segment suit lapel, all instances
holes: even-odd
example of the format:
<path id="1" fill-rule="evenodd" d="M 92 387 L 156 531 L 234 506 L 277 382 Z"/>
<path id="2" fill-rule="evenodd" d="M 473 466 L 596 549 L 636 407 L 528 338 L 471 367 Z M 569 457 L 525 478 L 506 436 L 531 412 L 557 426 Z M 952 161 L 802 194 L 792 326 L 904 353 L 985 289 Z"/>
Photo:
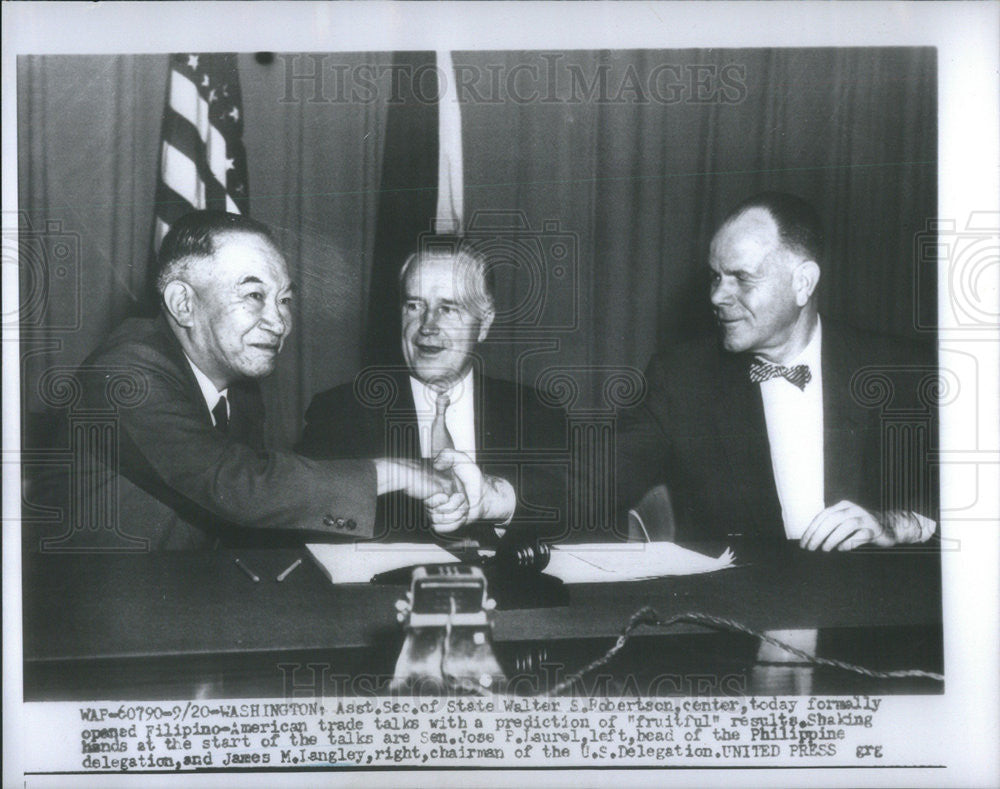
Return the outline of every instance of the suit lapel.
<path id="1" fill-rule="evenodd" d="M 161 314 L 157 319 L 157 331 L 162 336 L 165 350 L 172 359 L 175 365 L 192 401 L 202 403 L 203 407 L 205 425 L 214 426 L 214 421 L 191 365 L 180 343 L 170 328 L 165 316 Z"/>
<path id="2" fill-rule="evenodd" d="M 746 519 L 746 528 L 756 537 L 784 536 L 779 502 L 773 475 L 760 387 L 750 381 L 747 372 L 748 360 L 746 356 L 720 352 L 721 357 L 719 397 L 714 400 L 715 422 L 719 427 L 721 443 L 728 467 L 729 479 L 720 481 L 721 485 L 729 485 L 738 493 Z"/>
<path id="3" fill-rule="evenodd" d="M 246 444 L 258 451 L 264 450 L 263 433 L 264 412 L 262 397 L 257 382 L 248 381 L 235 384 L 229 387 L 230 418 L 228 434 L 231 440 Z"/>
<path id="4" fill-rule="evenodd" d="M 228 387 L 228 400 L 230 413 L 228 435 L 229 440 L 246 444 L 258 451 L 264 450 L 263 424 L 264 420 L 263 400 L 256 381 L 247 380 L 236 383 Z M 170 329 L 165 317 L 161 315 L 158 319 L 158 330 L 162 335 L 192 400 L 204 404 L 204 421 L 207 426 L 215 425 L 210 410 L 189 362 L 178 340 Z"/>
<path id="5" fill-rule="evenodd" d="M 381 420 L 381 424 L 373 424 L 370 434 L 383 436 L 387 446 L 379 449 L 380 454 L 412 460 L 421 460 L 421 452 L 419 433 L 419 428 L 411 383 L 408 372 L 399 369 L 394 376 L 399 394 L 395 402 L 382 411 L 370 411 L 370 419 Z"/>
<path id="6" fill-rule="evenodd" d="M 521 412 L 525 404 L 510 400 L 517 397 L 516 388 L 504 382 L 481 375 L 475 375 L 475 400 L 474 413 L 476 450 L 488 450 L 514 446 L 517 439 L 517 425 L 511 419 Z"/>

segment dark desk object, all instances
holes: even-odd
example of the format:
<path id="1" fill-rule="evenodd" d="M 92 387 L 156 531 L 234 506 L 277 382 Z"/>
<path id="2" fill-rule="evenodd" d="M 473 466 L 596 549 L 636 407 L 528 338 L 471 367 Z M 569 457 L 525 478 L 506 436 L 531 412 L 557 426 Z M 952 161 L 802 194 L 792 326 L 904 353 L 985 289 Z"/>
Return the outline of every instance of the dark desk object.
<path id="1" fill-rule="evenodd" d="M 25 699 L 191 698 L 198 689 L 211 696 L 282 695 L 317 679 L 311 659 L 327 673 L 318 692 L 370 692 L 384 661 L 389 678 L 402 639 L 394 605 L 404 588 L 366 584 L 334 587 L 309 559 L 281 585 L 273 578 L 305 551 L 165 552 L 140 555 L 38 555 L 24 563 Z M 494 637 L 501 653 L 505 643 L 527 645 L 562 654 L 567 671 L 584 665 L 607 648 L 636 608 L 652 604 L 664 616 L 692 610 L 731 618 L 757 629 L 818 628 L 830 633 L 867 632 L 861 643 L 872 644 L 872 633 L 886 633 L 894 664 L 872 667 L 940 669 L 941 598 L 939 554 L 917 551 L 814 554 L 792 549 L 737 555 L 753 560 L 749 565 L 709 574 L 630 583 L 570 586 L 568 607 L 497 612 Z M 705 640 L 708 630 L 684 623 L 665 631 L 649 628 L 636 641 L 640 644 L 669 632 L 664 641 L 683 635 Z M 233 562 L 237 555 L 263 579 L 253 584 Z M 909 638 L 915 654 L 897 654 L 900 637 Z M 717 553 L 721 546 L 696 546 Z M 940 691 L 923 684 L 924 693 Z"/>
<path id="2" fill-rule="evenodd" d="M 490 598 L 494 600 L 497 610 L 547 608 L 569 605 L 568 591 L 561 580 L 544 572 L 550 560 L 551 549 L 548 544 L 540 540 L 518 540 L 512 532 L 508 532 L 495 546 L 495 553 L 491 556 L 481 557 L 475 548 L 468 550 L 450 550 L 460 561 L 480 567 L 488 580 Z M 416 566 L 409 565 L 375 575 L 370 581 L 377 584 L 408 585 Z"/>

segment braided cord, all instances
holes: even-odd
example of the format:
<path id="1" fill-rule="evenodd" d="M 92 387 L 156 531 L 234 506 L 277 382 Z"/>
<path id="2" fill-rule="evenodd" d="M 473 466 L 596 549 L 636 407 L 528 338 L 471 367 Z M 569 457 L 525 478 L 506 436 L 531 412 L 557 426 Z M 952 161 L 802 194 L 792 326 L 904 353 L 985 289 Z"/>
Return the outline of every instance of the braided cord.
<path id="1" fill-rule="evenodd" d="M 696 612 L 685 612 L 670 617 L 664 620 L 653 606 L 644 606 L 632 615 L 613 646 L 602 655 L 551 688 L 541 696 L 552 697 L 565 691 L 589 673 L 607 664 L 624 648 L 634 631 L 643 625 L 666 627 L 682 622 L 696 623 L 719 629 L 739 632 L 758 638 L 794 655 L 809 665 L 829 667 L 847 671 L 875 679 L 922 678 L 943 682 L 944 676 L 938 673 L 915 669 L 878 671 L 844 661 L 820 657 L 806 652 L 769 635 L 765 632 L 756 630 L 732 619 Z M 441 672 L 445 683 L 451 692 L 455 692 L 487 696 L 490 692 L 472 682 L 452 675 L 445 670 L 451 629 L 450 622 L 446 628 L 445 641 L 441 661 Z"/>
<path id="2" fill-rule="evenodd" d="M 614 644 L 607 652 L 550 689 L 544 696 L 554 696 L 566 690 L 590 672 L 607 664 L 624 648 L 629 638 L 637 628 L 644 625 L 667 627 L 682 622 L 690 622 L 743 633 L 759 638 L 792 654 L 811 665 L 831 667 L 856 673 L 870 678 L 881 679 L 908 678 L 925 678 L 941 682 L 945 681 L 943 674 L 914 669 L 887 671 L 878 671 L 843 661 L 816 656 L 788 644 L 767 634 L 727 618 L 696 612 L 681 613 L 664 620 L 653 606 L 645 606 L 634 613 Z"/>

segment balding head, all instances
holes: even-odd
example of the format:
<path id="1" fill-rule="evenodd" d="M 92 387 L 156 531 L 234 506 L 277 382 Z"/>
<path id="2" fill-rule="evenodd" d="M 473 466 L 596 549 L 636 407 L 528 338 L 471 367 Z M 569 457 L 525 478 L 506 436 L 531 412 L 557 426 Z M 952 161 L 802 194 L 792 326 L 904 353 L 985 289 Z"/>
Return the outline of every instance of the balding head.
<path id="1" fill-rule="evenodd" d="M 823 261 L 825 238 L 822 222 L 818 212 L 812 204 L 792 194 L 780 192 L 763 192 L 748 198 L 735 207 L 723 221 L 723 226 L 753 209 L 763 209 L 774 221 L 781 243 L 792 252 L 805 258 L 810 259 L 821 265 Z"/>
<path id="2" fill-rule="evenodd" d="M 823 235 L 798 222 L 807 204 L 791 196 L 780 196 L 783 200 L 776 200 L 773 195 L 765 195 L 745 202 L 727 217 L 711 242 L 709 264 L 712 271 L 711 299 L 721 330 L 723 347 L 732 352 L 751 352 L 780 363 L 797 354 L 809 339 L 816 315 L 814 296 L 819 277 L 819 266 L 812 254 Z M 773 212 L 775 204 L 781 209 L 795 208 L 785 212 L 786 227 L 782 227 Z"/>

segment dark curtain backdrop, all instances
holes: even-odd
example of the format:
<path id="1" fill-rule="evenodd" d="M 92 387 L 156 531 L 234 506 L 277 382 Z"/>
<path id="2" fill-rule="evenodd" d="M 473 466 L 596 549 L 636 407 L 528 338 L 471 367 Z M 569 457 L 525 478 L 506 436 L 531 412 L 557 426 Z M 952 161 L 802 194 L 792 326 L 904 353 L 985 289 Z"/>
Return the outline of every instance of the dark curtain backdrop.
<path id="1" fill-rule="evenodd" d="M 150 284 L 147 263 L 152 236 L 153 204 L 168 56 L 22 57 L 18 67 L 19 204 L 21 222 L 52 243 L 54 224 L 79 250 L 69 276 L 57 277 L 52 251 L 22 257 L 22 303 L 45 302 L 21 322 L 30 334 L 23 339 L 22 388 L 28 427 L 48 420 L 31 419 L 42 407 L 35 390 L 39 374 L 52 365 L 78 365 L 111 329 L 127 315 L 148 313 Z M 270 440 L 286 446 L 294 442 L 306 404 L 313 393 L 351 378 L 360 366 L 374 234 L 387 95 L 374 92 L 372 101 L 348 102 L 328 78 L 337 69 L 377 68 L 390 62 L 392 55 L 342 54 L 281 56 L 262 62 L 250 54 L 239 57 L 251 197 L 250 214 L 275 228 L 298 288 L 293 331 L 275 374 L 264 383 Z M 323 82 L 288 78 L 288 74 L 323 74 Z"/>
<path id="2" fill-rule="evenodd" d="M 915 300 L 914 238 L 936 214 L 936 63 L 933 49 L 814 49 L 810 50 L 704 50 L 538 53 L 458 53 L 454 62 L 469 64 L 469 73 L 510 73 L 520 64 L 528 64 L 513 92 L 539 101 L 489 103 L 487 82 L 463 108 L 467 217 L 485 209 L 517 209 L 533 231 L 542 231 L 547 221 L 579 239 L 576 293 L 564 282 L 548 295 L 564 314 L 575 301 L 580 319 L 575 329 L 553 332 L 559 351 L 525 358 L 523 376 L 531 382 L 549 364 L 591 366 L 623 364 L 643 367 L 656 346 L 709 328 L 707 250 L 712 233 L 724 214 L 745 197 L 765 189 L 789 190 L 815 203 L 826 220 L 830 248 L 819 295 L 822 312 L 881 333 L 915 337 L 914 307 L 935 316 L 937 296 L 927 275 Z M 523 273 L 503 278 L 502 303 L 525 302 L 532 278 Z M 516 367 L 520 346 L 496 342 L 489 351 L 494 364 L 509 373 Z M 643 101 L 644 86 L 658 73 L 660 101 Z M 600 382 L 581 372 L 581 387 L 596 399 Z M 591 100 L 582 100 L 602 72 L 607 76 L 603 94 L 598 81 Z"/>
<path id="3" fill-rule="evenodd" d="M 791 190 L 815 202 L 827 220 L 831 246 L 820 295 L 822 311 L 866 328 L 913 337 L 915 307 L 934 315 L 933 276 L 917 279 L 914 238 L 936 212 L 936 63 L 933 49 L 818 49 L 525 53 L 455 53 L 455 63 L 464 68 L 463 119 L 467 219 L 488 247 L 525 250 L 498 270 L 500 322 L 485 355 L 494 375 L 531 381 L 551 364 L 575 366 L 584 394 L 595 397 L 599 383 L 586 367 L 644 366 L 655 346 L 709 328 L 705 255 L 713 227 L 733 204 L 761 188 Z M 29 419 L 43 409 L 35 390 L 39 374 L 51 365 L 76 365 L 148 292 L 147 264 L 167 56 L 25 57 L 18 61 L 19 206 L 22 237 L 23 404 Z M 289 73 L 330 75 L 390 64 L 393 54 L 278 55 L 271 63 L 240 55 L 252 215 L 277 227 L 299 290 L 294 336 L 265 388 L 272 441 L 285 447 L 294 441 L 304 408 L 313 392 L 348 380 L 361 367 L 382 168 L 389 90 L 376 90 L 373 100 L 343 101 L 332 83 L 287 79 Z M 647 94 L 650 74 L 660 74 L 658 101 Z"/>

